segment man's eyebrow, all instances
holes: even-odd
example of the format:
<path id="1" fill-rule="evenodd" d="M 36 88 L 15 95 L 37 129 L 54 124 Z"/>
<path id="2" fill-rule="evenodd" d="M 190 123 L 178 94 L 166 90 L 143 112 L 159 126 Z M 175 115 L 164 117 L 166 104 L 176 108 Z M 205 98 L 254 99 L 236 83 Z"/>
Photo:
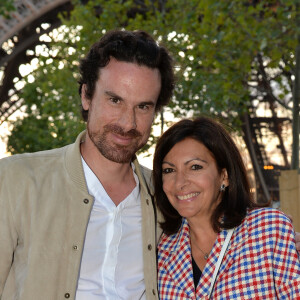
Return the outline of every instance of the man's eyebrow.
<path id="1" fill-rule="evenodd" d="M 123 98 L 115 93 L 111 91 L 106 91 L 104 92 L 107 96 L 112 97 L 119 100 L 123 100 Z M 155 103 L 155 101 L 154 101 L 148 100 L 150 101 L 143 101 L 137 104 L 140 105 L 144 105 L 153 106 L 157 105 Z"/>
<path id="2" fill-rule="evenodd" d="M 105 91 L 104 93 L 108 96 L 112 97 L 116 99 L 122 100 L 122 97 L 118 95 L 111 91 Z"/>
<path id="3" fill-rule="evenodd" d="M 155 102 L 151 101 L 144 101 L 140 103 L 137 105 L 142 105 L 155 106 Z"/>

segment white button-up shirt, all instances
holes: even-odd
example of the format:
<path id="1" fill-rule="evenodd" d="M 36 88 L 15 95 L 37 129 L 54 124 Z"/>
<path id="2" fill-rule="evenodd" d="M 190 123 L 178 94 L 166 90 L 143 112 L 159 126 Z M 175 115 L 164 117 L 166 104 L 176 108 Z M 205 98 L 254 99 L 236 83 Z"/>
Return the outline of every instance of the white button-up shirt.
<path id="1" fill-rule="evenodd" d="M 139 181 L 137 175 L 133 172 L 136 183 L 136 186 L 131 193 L 116 207 L 113 202 L 107 194 L 101 183 L 82 158 L 84 171 L 89 193 L 95 198 L 88 225 L 82 259 L 77 291 L 76 296 L 76 300 L 97 300 L 104 299 L 108 300 L 121 299 L 146 299 L 145 292 L 143 265 L 142 236 L 142 217 L 140 197 Z"/>

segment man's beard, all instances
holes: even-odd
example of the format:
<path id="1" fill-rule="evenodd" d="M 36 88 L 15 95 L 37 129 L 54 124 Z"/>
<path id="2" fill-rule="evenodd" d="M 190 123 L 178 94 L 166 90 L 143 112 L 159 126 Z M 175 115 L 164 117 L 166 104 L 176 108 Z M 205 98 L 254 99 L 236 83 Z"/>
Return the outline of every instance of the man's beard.
<path id="1" fill-rule="evenodd" d="M 127 163 L 131 161 L 138 150 L 144 146 L 146 142 L 142 143 L 139 143 L 140 139 L 138 138 L 142 136 L 140 132 L 134 129 L 130 130 L 131 131 L 126 132 L 120 127 L 116 125 L 109 124 L 104 126 L 104 130 L 103 133 L 93 132 L 90 128 L 88 123 L 87 126 L 87 130 L 90 138 L 93 143 L 102 155 L 109 160 L 118 163 Z M 109 133 L 114 133 L 124 137 L 134 138 L 134 143 L 127 146 L 124 146 L 110 143 L 106 140 Z"/>

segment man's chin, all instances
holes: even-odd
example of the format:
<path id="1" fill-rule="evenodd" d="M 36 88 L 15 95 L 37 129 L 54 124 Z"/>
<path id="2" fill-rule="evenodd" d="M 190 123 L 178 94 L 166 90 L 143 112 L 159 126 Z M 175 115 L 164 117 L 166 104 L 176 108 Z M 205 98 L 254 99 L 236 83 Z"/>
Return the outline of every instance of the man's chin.
<path id="1" fill-rule="evenodd" d="M 114 162 L 123 164 L 131 162 L 137 151 L 142 148 L 144 144 L 139 144 L 138 141 L 134 141 L 137 142 L 127 146 L 117 144 L 106 138 L 96 138 L 92 135 L 91 139 L 93 143 L 98 150 L 102 156 L 111 161 Z"/>
<path id="2" fill-rule="evenodd" d="M 136 152 L 134 151 L 129 151 L 121 150 L 103 151 L 103 149 L 99 149 L 100 153 L 107 159 L 113 162 L 119 163 L 121 164 L 130 163 L 132 160 Z"/>

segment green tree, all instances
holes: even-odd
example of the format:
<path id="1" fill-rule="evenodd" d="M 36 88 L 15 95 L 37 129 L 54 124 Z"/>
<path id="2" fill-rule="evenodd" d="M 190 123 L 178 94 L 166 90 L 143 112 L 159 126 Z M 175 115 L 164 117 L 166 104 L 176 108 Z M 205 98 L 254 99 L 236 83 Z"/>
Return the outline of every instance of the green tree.
<path id="1" fill-rule="evenodd" d="M 0 15 L 5 16 L 3 17 L 8 18 L 10 17 L 10 13 L 15 10 L 14 3 L 14 1 L 12 0 L 1 0 L 0 9 Z"/>

